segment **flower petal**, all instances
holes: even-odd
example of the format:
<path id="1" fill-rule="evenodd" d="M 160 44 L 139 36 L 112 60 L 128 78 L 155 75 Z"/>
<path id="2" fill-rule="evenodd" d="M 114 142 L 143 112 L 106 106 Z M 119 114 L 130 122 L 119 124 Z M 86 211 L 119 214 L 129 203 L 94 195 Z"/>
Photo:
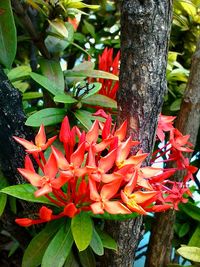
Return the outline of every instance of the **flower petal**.
<path id="1" fill-rule="evenodd" d="M 34 172 L 30 170 L 26 169 L 18 168 L 18 170 L 22 176 L 26 178 L 32 185 L 37 187 L 41 187 L 41 178 L 43 177 Z"/>
<path id="2" fill-rule="evenodd" d="M 132 212 L 125 206 L 120 202 L 118 201 L 108 201 L 104 202 L 104 208 L 108 213 L 113 214 L 131 214 Z"/>
<path id="3" fill-rule="evenodd" d="M 36 136 L 35 137 L 35 143 L 37 147 L 43 147 L 41 146 L 45 145 L 46 141 L 46 136 L 45 131 L 43 123 L 40 127 L 38 132 Z"/>

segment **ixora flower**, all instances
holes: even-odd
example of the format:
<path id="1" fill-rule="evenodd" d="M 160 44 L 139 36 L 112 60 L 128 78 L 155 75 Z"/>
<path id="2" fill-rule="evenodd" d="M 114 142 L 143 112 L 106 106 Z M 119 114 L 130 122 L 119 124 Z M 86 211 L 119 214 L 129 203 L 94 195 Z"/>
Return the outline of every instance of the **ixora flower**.
<path id="1" fill-rule="evenodd" d="M 35 197 L 45 197 L 55 205 L 56 209 L 50 209 L 44 206 L 39 210 L 38 219 L 26 218 L 17 218 L 15 222 L 22 226 L 28 226 L 53 220 L 63 217 L 68 217 L 72 218 L 81 212 L 89 212 L 95 215 L 107 213 L 112 214 L 130 214 L 134 213 L 146 215 L 149 212 L 157 212 L 164 211 L 173 207 L 177 209 L 179 202 L 185 202 L 188 200 L 183 198 L 183 194 L 190 194 L 186 183 L 192 176 L 196 169 L 189 165 L 189 161 L 182 154 L 183 151 L 191 151 L 191 149 L 185 146 L 191 145 L 188 141 L 188 136 L 184 136 L 177 130 L 173 126 L 174 117 L 160 117 L 159 131 L 157 132 L 163 139 L 163 132 L 170 131 L 170 148 L 165 146 L 154 153 L 152 160 L 156 159 L 167 153 L 168 157 L 167 161 L 171 161 L 175 159 L 177 163 L 177 167 L 165 169 L 148 166 L 144 167 L 144 162 L 148 154 L 144 153 L 140 150 L 134 155 L 130 154 L 133 146 L 139 145 L 139 142 L 129 137 L 126 140 L 127 128 L 127 124 L 126 120 L 118 129 L 112 122 L 112 117 L 102 110 L 93 115 L 101 115 L 105 120 L 104 122 L 95 120 L 88 132 L 84 132 L 76 126 L 71 129 L 68 118 L 66 116 L 62 123 L 59 137 L 60 143 L 59 148 L 54 145 L 49 146 L 54 141 L 56 137 L 50 138 L 46 143 L 46 136 L 42 125 L 35 139 L 35 144 L 18 137 L 14 139 L 25 147 L 27 153 L 32 155 L 37 161 L 39 169 L 37 174 L 34 168 L 31 158 L 27 155 L 25 159 L 25 168 L 18 169 L 21 175 L 36 188 Z M 185 170 L 186 174 L 183 182 L 173 182 L 168 179 L 178 170 Z M 50 156 L 46 159 L 46 153 L 44 153 L 48 146 Z M 177 161 L 177 155 L 179 155 L 179 161 Z M 36 157 L 34 153 L 38 153 Z"/>

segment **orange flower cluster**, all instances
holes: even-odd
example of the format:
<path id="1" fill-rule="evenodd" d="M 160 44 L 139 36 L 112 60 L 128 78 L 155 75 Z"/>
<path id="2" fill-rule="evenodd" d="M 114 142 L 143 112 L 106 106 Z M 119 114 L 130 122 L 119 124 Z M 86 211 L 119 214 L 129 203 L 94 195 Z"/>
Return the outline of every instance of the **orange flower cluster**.
<path id="1" fill-rule="evenodd" d="M 31 155 L 36 161 L 40 169 L 38 173 L 35 170 L 30 156 L 28 154 L 25 159 L 25 168 L 18 169 L 21 175 L 37 188 L 35 192 L 35 197 L 44 196 L 54 203 L 60 211 L 55 215 L 51 209 L 44 206 L 39 210 L 38 219 L 23 218 L 16 219 L 17 223 L 22 226 L 28 226 L 53 220 L 66 216 L 73 217 L 81 211 L 92 211 L 93 214 L 102 214 L 107 211 L 110 214 L 130 214 L 134 212 L 145 215 L 148 212 L 157 212 L 166 210 L 176 206 L 180 201 L 185 202 L 183 198 L 183 193 L 190 193 L 185 183 L 173 183 L 167 179 L 180 167 L 170 169 L 156 168 L 151 166 L 143 167 L 145 159 L 149 155 L 139 150 L 135 155 L 131 155 L 131 147 L 139 145 L 139 141 L 133 141 L 130 137 L 126 139 L 127 125 L 126 121 L 117 129 L 113 126 L 111 116 L 100 110 L 95 115 L 100 115 L 105 118 L 104 122 L 95 120 L 91 128 L 88 132 L 81 132 L 77 125 L 71 129 L 67 116 L 63 120 L 59 136 L 59 140 L 63 144 L 63 148 L 59 149 L 51 144 L 56 137 L 50 138 L 47 142 L 43 124 L 35 138 L 35 144 L 18 137 L 13 138 L 26 148 L 26 152 Z M 179 152 L 191 150 L 186 147 L 188 138 L 183 136 L 174 129 L 170 136 L 170 144 Z M 186 181 L 190 178 L 193 171 L 186 160 L 181 164 L 188 172 Z M 166 124 L 162 122 L 159 126 L 159 131 L 165 131 Z M 47 160 L 44 151 L 48 148 L 51 152 Z M 171 157 L 177 157 L 173 150 Z"/>

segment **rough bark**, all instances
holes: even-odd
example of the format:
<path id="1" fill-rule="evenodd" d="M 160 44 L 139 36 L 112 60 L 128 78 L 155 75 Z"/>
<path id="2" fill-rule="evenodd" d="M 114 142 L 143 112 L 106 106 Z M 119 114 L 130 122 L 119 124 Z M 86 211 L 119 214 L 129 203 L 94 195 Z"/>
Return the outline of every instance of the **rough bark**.
<path id="1" fill-rule="evenodd" d="M 172 12 L 172 2 L 168 0 L 159 1 L 155 0 L 127 0 L 122 2 L 121 9 L 121 56 L 120 79 L 120 88 L 118 94 L 118 110 L 119 108 L 118 124 L 127 119 L 128 123 L 128 135 L 132 136 L 134 140 L 140 140 L 141 144 L 140 147 L 145 152 L 151 153 L 153 148 L 158 114 L 160 113 L 163 101 L 163 97 L 166 91 L 166 80 L 165 76 L 166 70 L 169 33 L 170 32 Z M 111 253 L 105 257 L 104 266 L 109 267 L 132 267 L 136 248 L 141 236 L 142 217 L 137 218 L 139 219 L 122 222 L 109 222 L 107 228 L 109 228 L 109 233 L 117 239 L 119 248 L 118 253 Z"/>
<path id="2" fill-rule="evenodd" d="M 2 67 L 0 65 L 0 166 L 1 170 L 4 175 L 8 180 L 10 184 L 18 184 L 26 182 L 22 178 L 17 171 L 17 168 L 23 166 L 25 153 L 23 148 L 14 141 L 13 136 L 14 135 L 30 139 L 32 138 L 32 132 L 24 125 L 25 119 L 25 115 L 22 109 L 22 98 L 20 92 L 12 86 L 7 77 L 3 71 Z M 6 230 L 19 241 L 22 247 L 26 246 L 29 239 L 27 237 L 28 233 L 21 227 L 16 226 L 14 222 L 14 217 L 10 212 L 6 211 L 0 220 L 5 230 Z M 23 202 L 23 207 L 24 209 L 32 207 L 28 202 Z"/>
<path id="3" fill-rule="evenodd" d="M 192 59 L 191 68 L 189 79 L 185 93 L 182 102 L 180 111 L 177 118 L 175 126 L 184 134 L 190 134 L 190 141 L 194 144 L 196 143 L 200 120 L 200 86 L 199 82 L 200 78 L 200 40 L 197 45 L 196 51 Z M 173 237 L 173 225 L 175 221 L 175 212 L 169 211 L 167 213 L 161 214 L 156 215 L 155 220 L 153 227 L 149 245 L 146 266 L 157 267 L 165 267 L 170 261 L 171 244 Z M 180 175 L 174 179 L 181 179 Z M 164 233 L 168 232 L 167 237 Z"/>

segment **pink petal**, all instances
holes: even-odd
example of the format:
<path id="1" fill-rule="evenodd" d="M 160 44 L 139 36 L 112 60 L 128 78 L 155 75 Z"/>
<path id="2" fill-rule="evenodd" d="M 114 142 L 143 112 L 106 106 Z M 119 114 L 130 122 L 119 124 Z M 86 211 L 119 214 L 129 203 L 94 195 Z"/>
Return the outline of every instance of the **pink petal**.
<path id="1" fill-rule="evenodd" d="M 40 128 L 36 136 L 35 137 L 35 143 L 37 147 L 42 147 L 46 142 L 46 136 L 45 131 L 43 123 L 40 127 Z"/>
<path id="2" fill-rule="evenodd" d="M 104 211 L 102 207 L 102 203 L 101 202 L 97 202 L 92 204 L 91 203 L 90 207 L 93 213 L 96 214 L 103 214 L 104 212 Z"/>
<path id="3" fill-rule="evenodd" d="M 125 120 L 120 127 L 121 128 L 118 128 L 115 132 L 114 136 L 117 136 L 121 142 L 122 141 L 123 141 L 126 136 L 127 128 L 127 120 Z"/>
<path id="4" fill-rule="evenodd" d="M 30 170 L 26 169 L 18 168 L 18 170 L 22 176 L 26 178 L 33 186 L 40 187 L 41 185 L 41 178 L 43 177 L 34 172 Z"/>
<path id="5" fill-rule="evenodd" d="M 49 158 L 47 162 L 44 166 L 44 174 L 52 180 L 53 179 L 54 179 L 58 171 L 57 163 L 55 157 L 53 153 L 51 153 Z"/>
<path id="6" fill-rule="evenodd" d="M 119 179 L 115 181 L 108 184 L 103 185 L 102 189 L 101 190 L 101 194 L 100 192 L 102 199 L 107 200 L 108 200 L 114 196 L 115 196 L 119 189 L 121 184 L 121 179 Z"/>
<path id="7" fill-rule="evenodd" d="M 112 150 L 109 154 L 104 157 L 103 157 L 100 159 L 98 167 L 104 171 L 104 173 L 108 172 L 113 166 L 116 159 L 117 151 L 117 149 L 113 149 L 115 150 Z"/>
<path id="8" fill-rule="evenodd" d="M 49 184 L 45 184 L 45 185 L 36 191 L 35 190 L 35 194 L 34 192 L 35 197 L 45 196 L 44 195 L 52 192 L 52 188 Z"/>
<path id="9" fill-rule="evenodd" d="M 131 214 L 132 212 L 125 206 L 120 202 L 118 201 L 108 201 L 104 202 L 104 208 L 108 213 L 113 214 Z"/>
<path id="10" fill-rule="evenodd" d="M 85 143 L 81 143 L 81 144 L 71 156 L 70 159 L 70 163 L 73 163 L 74 167 L 80 167 L 84 160 L 85 147 Z"/>
<path id="11" fill-rule="evenodd" d="M 65 157 L 60 150 L 59 151 L 56 147 L 52 146 L 51 145 L 52 151 L 53 153 L 57 162 L 58 168 L 62 170 L 67 170 L 69 168 L 69 164 Z"/>
<path id="12" fill-rule="evenodd" d="M 22 145 L 28 150 L 42 151 L 41 150 L 41 149 L 36 146 L 31 142 L 19 137 L 13 136 L 13 137 L 15 140 L 16 141 Z"/>
<path id="13" fill-rule="evenodd" d="M 86 135 L 86 140 L 90 145 L 93 141 L 93 143 L 96 143 L 98 138 L 99 132 L 99 125 L 97 120 L 96 119 L 91 128 Z"/>

